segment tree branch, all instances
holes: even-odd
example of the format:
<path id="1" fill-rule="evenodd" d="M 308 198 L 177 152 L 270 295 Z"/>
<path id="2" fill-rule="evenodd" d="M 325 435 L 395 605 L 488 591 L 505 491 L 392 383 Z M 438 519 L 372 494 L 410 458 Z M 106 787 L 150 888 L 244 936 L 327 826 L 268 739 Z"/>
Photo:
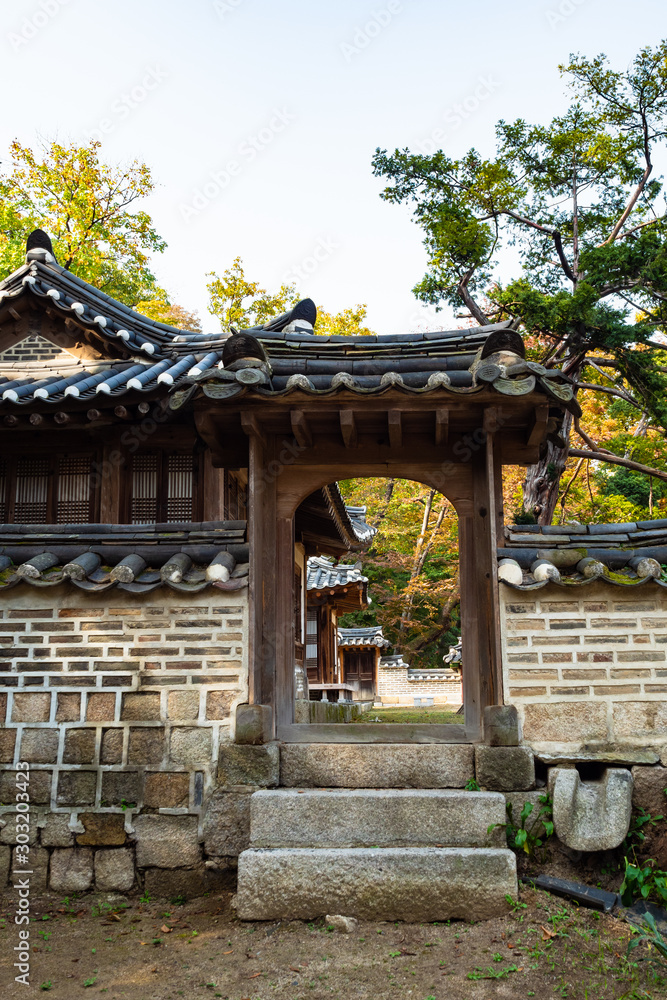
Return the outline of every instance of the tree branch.
<path id="1" fill-rule="evenodd" d="M 567 277 L 575 284 L 577 279 L 565 255 L 560 231 L 535 222 L 520 215 L 512 210 L 505 210 L 503 214 L 507 215 L 516 221 L 545 233 L 552 237 L 563 270 Z"/>
<path id="2" fill-rule="evenodd" d="M 466 306 L 469 310 L 472 316 L 483 326 L 489 324 L 489 319 L 486 315 L 480 308 L 470 294 L 467 286 L 474 272 L 474 268 L 471 268 L 460 278 L 457 289 Z"/>
<path id="3" fill-rule="evenodd" d="M 576 458 L 584 458 L 590 461 L 594 460 L 612 464 L 620 465 L 629 469 L 653 476 L 667 482 L 667 473 L 620 457 L 607 452 L 592 451 L 570 448 L 569 455 Z"/>
<path id="4" fill-rule="evenodd" d="M 624 210 L 610 235 L 601 245 L 604 246 L 609 244 L 616 239 L 626 220 L 628 218 L 646 185 L 653 168 L 651 160 L 648 133 L 648 128 L 645 115 L 642 115 L 643 119 L 644 143 L 644 151 L 646 166 L 643 175 Z"/>

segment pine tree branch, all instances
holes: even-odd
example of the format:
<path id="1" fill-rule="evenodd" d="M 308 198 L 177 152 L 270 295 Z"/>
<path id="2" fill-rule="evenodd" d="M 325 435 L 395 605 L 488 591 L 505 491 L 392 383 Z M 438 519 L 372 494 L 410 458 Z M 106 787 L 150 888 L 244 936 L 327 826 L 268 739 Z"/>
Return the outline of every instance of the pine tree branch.
<path id="1" fill-rule="evenodd" d="M 611 464 L 619 465 L 635 471 L 659 478 L 663 481 L 667 481 L 667 473 L 620 457 L 607 452 L 578 449 L 570 448 L 569 455 L 576 458 L 582 458 L 592 461 L 599 461 Z"/>

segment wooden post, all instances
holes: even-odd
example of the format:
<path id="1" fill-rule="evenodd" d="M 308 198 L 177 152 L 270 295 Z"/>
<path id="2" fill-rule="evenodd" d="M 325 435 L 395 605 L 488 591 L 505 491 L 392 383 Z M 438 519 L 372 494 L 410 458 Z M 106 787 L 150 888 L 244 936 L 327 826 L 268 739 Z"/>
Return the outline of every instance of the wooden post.
<path id="1" fill-rule="evenodd" d="M 497 541 L 498 507 L 502 507 L 498 460 L 494 455 L 494 435 L 488 432 L 485 445 L 472 457 L 473 475 L 473 514 L 459 518 L 459 548 L 461 587 L 462 642 L 464 653 L 463 676 L 466 726 L 473 739 L 480 739 L 482 734 L 483 711 L 486 706 L 502 703 L 502 678 L 500 640 L 500 626 L 496 555 Z"/>
<path id="2" fill-rule="evenodd" d="M 250 640 L 249 647 L 249 704 L 263 704 L 263 638 L 264 628 L 263 615 L 264 593 L 264 528 L 272 524 L 275 511 L 275 497 L 271 498 L 272 491 L 264 471 L 265 453 L 261 438 L 251 434 L 249 442 L 249 479 L 248 526 L 250 557 L 249 587 Z"/>
<path id="3" fill-rule="evenodd" d="M 293 606 L 294 596 L 294 545 L 293 518 L 280 513 L 278 509 L 279 490 L 282 470 L 276 457 L 278 449 L 275 440 L 250 432 L 249 483 L 250 601 L 251 637 L 249 683 L 249 703 L 272 706 L 274 725 L 284 725 L 293 723 L 294 701 L 294 663 L 295 647 Z"/>

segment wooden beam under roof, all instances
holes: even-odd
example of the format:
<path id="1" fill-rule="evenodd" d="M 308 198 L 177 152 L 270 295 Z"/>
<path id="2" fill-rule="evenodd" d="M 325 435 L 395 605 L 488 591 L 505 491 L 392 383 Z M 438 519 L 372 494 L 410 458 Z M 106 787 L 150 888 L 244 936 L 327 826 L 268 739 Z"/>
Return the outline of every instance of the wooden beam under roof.
<path id="1" fill-rule="evenodd" d="M 340 410 L 339 417 L 341 433 L 346 448 L 353 448 L 357 447 L 358 441 L 358 436 L 357 427 L 354 410 L 350 409 Z"/>

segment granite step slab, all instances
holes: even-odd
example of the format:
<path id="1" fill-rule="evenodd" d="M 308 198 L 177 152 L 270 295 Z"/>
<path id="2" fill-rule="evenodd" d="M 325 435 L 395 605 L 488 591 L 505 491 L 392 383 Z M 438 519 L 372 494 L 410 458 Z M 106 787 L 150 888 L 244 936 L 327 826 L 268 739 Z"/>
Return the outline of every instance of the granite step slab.
<path id="1" fill-rule="evenodd" d="M 447 847 L 504 847 L 505 831 L 497 828 L 488 833 L 489 827 L 506 822 L 505 797 L 499 792 L 470 792 L 461 790 L 371 789 L 283 789 L 257 791 L 251 798 L 251 848 L 294 848 L 304 846 L 323 848 L 442 846 Z"/>
<path id="2" fill-rule="evenodd" d="M 239 855 L 236 906 L 240 920 L 313 919 L 331 913 L 371 920 L 400 920 L 410 922 L 430 922 L 450 919 L 481 920 L 505 914 L 510 908 L 507 897 L 516 898 L 518 889 L 515 856 L 509 849 L 422 848 L 322 848 L 250 849 Z"/>

